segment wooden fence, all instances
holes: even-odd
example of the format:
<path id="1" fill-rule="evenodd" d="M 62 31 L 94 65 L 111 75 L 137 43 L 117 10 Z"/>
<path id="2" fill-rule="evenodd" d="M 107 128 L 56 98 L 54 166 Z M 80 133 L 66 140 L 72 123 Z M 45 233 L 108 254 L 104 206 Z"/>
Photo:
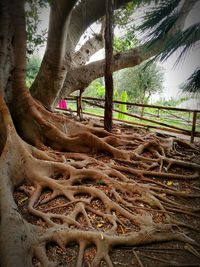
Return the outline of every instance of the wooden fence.
<path id="1" fill-rule="evenodd" d="M 127 117 L 133 118 L 138 121 L 133 121 L 122 119 L 113 118 L 113 120 L 124 122 L 135 125 L 147 127 L 169 132 L 172 132 L 180 134 L 189 135 L 190 137 L 190 141 L 193 142 L 195 137 L 200 137 L 200 132 L 196 130 L 199 123 L 199 118 L 200 110 L 179 108 L 173 107 L 168 107 L 156 105 L 142 104 L 126 102 L 118 101 L 113 101 L 113 106 L 117 105 L 122 104 L 126 105 L 130 111 L 134 108 L 140 108 L 143 110 L 139 116 L 138 112 L 123 112 L 118 109 L 114 108 L 113 109 L 114 112 L 123 114 Z M 94 107 L 98 107 L 99 108 L 104 109 L 104 104 L 105 100 L 103 99 L 88 97 L 66 97 L 67 102 L 74 101 L 76 102 L 76 110 L 72 110 L 68 109 L 66 111 L 76 112 L 78 117 L 82 119 L 84 114 L 93 116 L 103 118 L 103 116 L 89 112 L 84 111 L 83 107 L 84 103 Z M 166 113 L 165 118 L 174 118 L 174 121 L 181 122 L 187 125 L 189 129 L 185 129 L 179 126 L 174 125 L 161 121 L 160 116 L 161 111 Z M 150 108 L 158 112 L 153 114 L 144 112 L 145 108 Z M 183 117 L 176 115 L 179 112 L 184 113 L 185 116 Z M 188 119 L 186 116 L 188 114 Z M 175 112 L 175 114 L 172 113 Z M 155 117 L 155 119 L 152 118 Z"/>

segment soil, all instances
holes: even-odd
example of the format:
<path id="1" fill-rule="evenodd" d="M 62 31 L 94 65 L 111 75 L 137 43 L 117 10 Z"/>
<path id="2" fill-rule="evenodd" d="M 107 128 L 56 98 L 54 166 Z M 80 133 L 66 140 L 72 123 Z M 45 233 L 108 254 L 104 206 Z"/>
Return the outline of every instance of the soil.
<path id="1" fill-rule="evenodd" d="M 110 253 L 110 257 L 114 266 L 138 266 L 142 267 L 161 266 L 200 266 L 200 248 L 184 242 L 173 241 L 156 243 L 133 247 L 114 247 Z M 173 218 L 189 226 L 189 228 L 175 225 L 188 236 L 200 244 L 200 203 L 199 199 L 200 187 L 200 181 L 197 179 L 193 180 L 169 179 L 158 177 L 151 177 L 145 176 L 146 181 L 140 180 L 140 177 L 130 173 L 126 173 L 126 177 L 135 181 L 139 184 L 147 184 L 162 188 L 169 189 L 175 192 L 185 192 L 198 195 L 196 198 L 188 198 L 167 194 L 168 199 L 184 206 L 190 207 L 196 211 L 182 212 L 176 207 L 173 208 L 169 205 L 166 209 L 169 215 Z M 50 212 L 56 216 L 50 220 L 57 224 L 62 224 L 62 220 L 58 216 L 71 214 L 77 202 L 71 202 L 64 196 L 59 195 L 51 200 L 45 202 L 52 193 L 50 189 L 46 188 L 42 193 L 37 204 L 37 210 L 46 213 Z M 74 243 L 69 243 L 65 249 L 61 248 L 55 243 L 49 242 L 46 247 L 49 260 L 53 260 L 58 262 L 58 266 L 64 266 L 75 267 L 78 253 L 78 245 Z M 24 219 L 32 224 L 39 226 L 43 228 L 48 228 L 47 224 L 41 217 L 37 217 L 28 211 L 29 196 L 25 193 L 34 189 L 34 185 L 25 184 L 16 188 L 14 192 L 14 199 Z M 111 223 L 100 214 L 106 213 L 105 206 L 100 199 L 96 198 L 91 201 L 90 206 L 87 210 L 87 214 L 93 228 L 100 233 L 104 233 L 112 227 Z M 139 213 L 142 209 L 151 214 L 154 222 L 161 225 L 165 220 L 165 211 L 161 210 L 154 206 L 154 203 L 146 203 L 140 200 L 141 195 L 138 193 L 132 194 L 127 192 L 127 198 L 132 197 L 137 198 L 134 204 L 129 211 Z M 102 191 L 107 196 L 114 201 L 116 200 L 107 184 L 102 179 L 96 180 L 87 178 L 75 183 L 78 187 L 82 185 Z M 90 162 L 83 168 L 88 169 L 102 170 L 101 161 L 104 165 L 113 163 L 113 158 L 106 153 L 99 153 L 93 154 L 88 153 L 87 156 L 99 161 Z M 116 213 L 116 215 L 121 222 L 117 227 L 116 234 L 120 236 L 139 231 L 138 226 L 132 221 Z M 144 140 L 144 136 L 150 134 L 142 128 L 116 124 L 114 128 L 113 132 L 127 134 L 139 134 Z M 193 153 L 190 149 L 177 146 L 176 153 L 171 153 L 170 156 L 175 159 L 190 158 L 194 162 L 199 162 L 199 154 L 197 153 L 192 157 Z M 89 246 L 84 253 L 83 266 L 89 267 L 96 254 L 96 250 L 95 246 Z M 81 213 L 75 218 L 79 225 L 79 229 L 85 231 L 89 230 L 88 224 L 84 216 Z M 184 167 L 174 166 L 170 172 L 186 175 L 191 175 L 191 170 Z M 88 200 L 90 196 L 86 193 L 78 193 L 74 198 L 83 202 Z M 116 165 L 128 168 L 132 164 L 119 160 L 115 160 Z M 67 180 L 66 176 L 59 173 L 50 178 L 57 180 Z M 153 155 L 147 150 L 142 155 L 150 159 Z M 59 158 L 65 157 L 66 153 L 57 151 L 56 154 Z M 134 165 L 134 169 L 143 170 L 143 164 Z M 33 261 L 34 266 L 42 266 L 35 257 Z M 166 197 L 166 193 L 159 193 L 161 198 Z M 197 152 L 200 146 L 197 142 L 195 145 Z M 67 162 L 74 162 L 74 159 L 67 158 Z M 103 260 L 99 266 L 107 266 Z M 73 223 L 70 227 L 75 230 L 77 228 Z M 127 152 L 134 148 L 126 146 Z M 136 144 L 139 146 L 142 141 L 137 140 Z M 120 190 L 116 191 L 120 195 L 124 194 Z M 169 136 L 158 134 L 164 138 Z M 155 167 L 154 171 L 158 171 L 158 167 Z M 114 177 L 119 181 L 119 177 Z"/>

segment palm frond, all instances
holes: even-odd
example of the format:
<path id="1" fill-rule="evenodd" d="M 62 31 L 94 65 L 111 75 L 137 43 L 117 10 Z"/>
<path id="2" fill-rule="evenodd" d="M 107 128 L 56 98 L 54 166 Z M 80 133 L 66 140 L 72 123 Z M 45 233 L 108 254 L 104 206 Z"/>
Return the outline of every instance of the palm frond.
<path id="1" fill-rule="evenodd" d="M 148 49 L 149 49 L 155 45 L 157 41 L 159 41 L 163 39 L 167 34 L 173 26 L 178 18 L 178 13 L 176 12 L 171 15 L 167 17 L 152 31 L 147 35 L 146 40 L 146 45 Z"/>
<path id="2" fill-rule="evenodd" d="M 183 87 L 183 91 L 192 93 L 196 94 L 200 94 L 200 68 L 197 68 L 193 74 L 188 78 Z"/>
<path id="3" fill-rule="evenodd" d="M 180 2 L 180 0 L 161 0 L 159 6 L 152 8 L 152 10 L 146 13 L 147 14 L 143 17 L 143 21 L 144 21 L 138 28 L 139 30 L 144 31 L 153 28 L 161 22 L 167 17 L 171 15 L 173 11 L 177 8 Z"/>
<path id="4" fill-rule="evenodd" d="M 200 23 L 197 23 L 192 25 L 185 30 L 178 33 L 169 40 L 166 45 L 164 50 L 158 55 L 161 61 L 164 61 L 170 57 L 175 51 L 181 47 L 183 47 L 183 49 L 178 58 L 176 62 L 176 64 L 178 64 L 186 53 L 188 53 L 192 48 L 200 39 Z"/>

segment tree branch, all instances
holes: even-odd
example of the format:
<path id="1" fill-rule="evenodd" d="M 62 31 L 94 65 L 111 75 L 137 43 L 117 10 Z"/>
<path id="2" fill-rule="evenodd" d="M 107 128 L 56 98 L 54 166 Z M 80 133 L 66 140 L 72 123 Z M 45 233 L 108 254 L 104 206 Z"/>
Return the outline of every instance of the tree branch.
<path id="1" fill-rule="evenodd" d="M 85 65 L 88 62 L 92 55 L 93 55 L 97 52 L 104 47 L 104 41 L 102 31 L 102 29 L 101 30 L 99 34 L 94 34 L 94 36 L 93 37 L 88 39 L 81 47 L 73 56 L 72 58 L 73 66 L 75 66 L 77 67 L 81 65 Z M 102 22 L 102 27 L 103 28 L 104 27 Z"/>
<path id="2" fill-rule="evenodd" d="M 133 67 L 150 58 L 156 55 L 161 52 L 165 45 L 168 40 L 175 34 L 184 28 L 185 21 L 189 13 L 194 5 L 196 4 L 197 0 L 184 1 L 184 2 L 179 13 L 179 17 L 176 22 L 172 28 L 165 37 L 165 38 L 157 42 L 153 48 L 148 49 L 148 43 L 145 44 L 138 47 L 125 52 L 115 54 L 113 60 L 113 72 L 124 68 Z M 104 75 L 104 71 L 105 65 L 104 59 L 78 68 L 69 72 L 67 75 L 60 95 L 66 96 L 77 90 L 83 90 L 94 80 Z"/>
<path id="3" fill-rule="evenodd" d="M 77 90 L 82 90 L 86 88 L 91 82 L 99 77 L 102 77 L 104 74 L 105 64 L 105 60 L 103 59 L 75 69 L 69 71 L 66 77 L 61 94 L 66 96 L 73 92 Z M 147 53 L 143 55 L 142 50 L 142 46 L 134 49 L 132 49 L 126 52 L 118 53 L 114 54 L 113 61 L 112 70 L 115 71 L 119 70 L 124 68 L 133 67 L 139 64 L 146 59 L 149 58 L 150 55 Z"/>
<path id="4" fill-rule="evenodd" d="M 96 0 L 97 1 L 91 0 L 84 1 L 86 0 L 80 2 L 80 4 L 75 7 L 72 12 L 69 26 L 68 35 L 69 36 L 67 45 L 66 50 L 66 54 L 70 51 L 74 51 L 77 44 L 80 39 L 80 38 L 88 27 L 105 15 L 106 0 L 100 0 L 102 1 Z M 115 3 L 115 7 L 113 8 L 117 9 L 126 4 L 131 0 L 116 0 Z"/>

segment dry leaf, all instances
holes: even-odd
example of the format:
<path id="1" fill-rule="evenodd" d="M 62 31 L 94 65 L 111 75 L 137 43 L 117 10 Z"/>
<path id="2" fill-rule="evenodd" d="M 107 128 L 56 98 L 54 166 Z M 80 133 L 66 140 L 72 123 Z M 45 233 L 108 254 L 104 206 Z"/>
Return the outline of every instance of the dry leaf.
<path id="1" fill-rule="evenodd" d="M 101 223 L 97 224 L 97 228 L 101 228 L 103 225 L 104 224 Z"/>
<path id="2" fill-rule="evenodd" d="M 167 185 L 169 186 L 173 185 L 173 181 L 167 181 Z"/>
<path id="3" fill-rule="evenodd" d="M 22 198 L 20 201 L 19 199 L 19 204 L 21 204 L 29 198 L 27 197 Z"/>

